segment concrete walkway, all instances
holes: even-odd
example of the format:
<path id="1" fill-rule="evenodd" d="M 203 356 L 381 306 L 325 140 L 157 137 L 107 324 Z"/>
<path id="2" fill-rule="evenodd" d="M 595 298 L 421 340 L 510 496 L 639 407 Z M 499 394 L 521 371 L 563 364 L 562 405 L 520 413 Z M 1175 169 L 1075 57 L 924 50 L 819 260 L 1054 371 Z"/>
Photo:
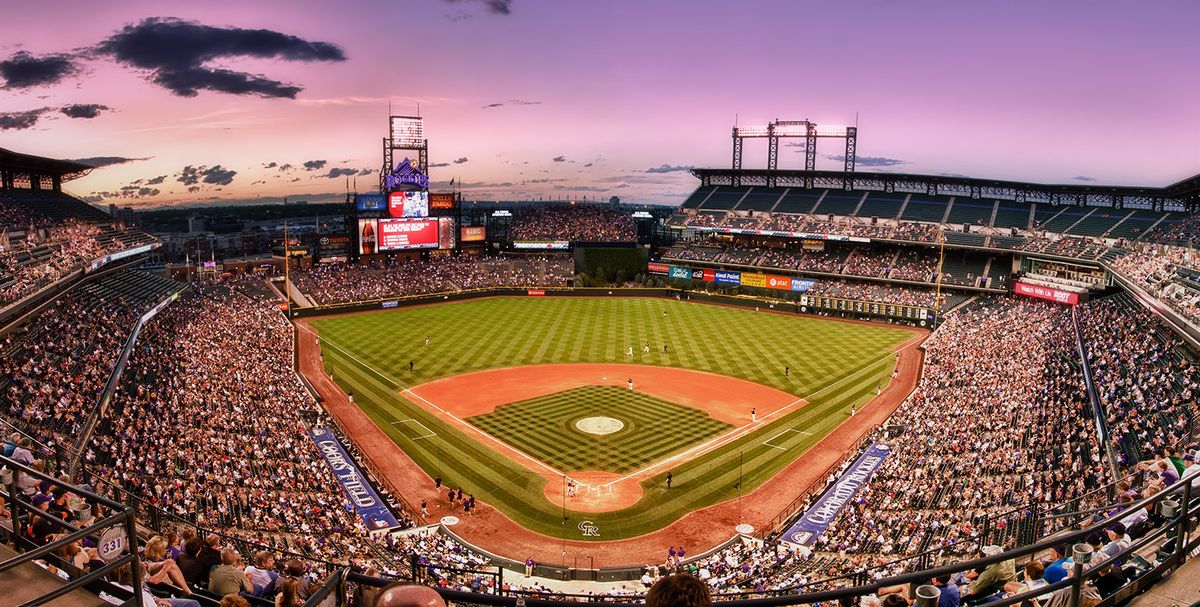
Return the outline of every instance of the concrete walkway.
<path id="1" fill-rule="evenodd" d="M 18 605 L 46 594 L 64 585 L 63 581 L 42 568 L 32 563 L 25 563 L 0 574 L 0 605 Z M 109 607 L 99 597 L 84 590 L 79 589 L 44 604 L 53 607 Z M 0 545 L 0 563 L 18 555 L 10 546 Z"/>
<path id="2" fill-rule="evenodd" d="M 1192 558 L 1170 576 L 1131 601 L 1129 607 L 1185 607 L 1200 602 L 1200 558 Z"/>

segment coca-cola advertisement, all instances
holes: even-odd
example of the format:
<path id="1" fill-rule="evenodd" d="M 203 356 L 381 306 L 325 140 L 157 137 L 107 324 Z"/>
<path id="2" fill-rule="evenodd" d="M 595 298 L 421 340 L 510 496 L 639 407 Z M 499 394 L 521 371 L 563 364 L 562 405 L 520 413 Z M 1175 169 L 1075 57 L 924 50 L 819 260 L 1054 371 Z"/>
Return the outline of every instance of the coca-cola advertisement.
<path id="1" fill-rule="evenodd" d="M 359 254 L 373 254 L 378 252 L 378 230 L 375 219 L 359 219 L 358 231 Z"/>

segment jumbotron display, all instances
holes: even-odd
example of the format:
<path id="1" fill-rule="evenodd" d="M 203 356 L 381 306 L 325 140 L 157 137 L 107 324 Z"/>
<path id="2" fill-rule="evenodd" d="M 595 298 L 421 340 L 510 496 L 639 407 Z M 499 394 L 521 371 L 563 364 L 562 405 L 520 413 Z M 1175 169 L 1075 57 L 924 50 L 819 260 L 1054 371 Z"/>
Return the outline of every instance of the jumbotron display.
<path id="1" fill-rule="evenodd" d="M 425 191 L 398 191 L 388 194 L 388 212 L 391 217 L 429 217 L 429 193 Z"/>
<path id="2" fill-rule="evenodd" d="M 427 217 L 425 218 L 383 218 L 359 219 L 358 229 L 360 236 L 360 254 L 369 254 L 394 251 L 429 249 L 449 249 L 455 247 L 454 219 L 449 217 Z"/>

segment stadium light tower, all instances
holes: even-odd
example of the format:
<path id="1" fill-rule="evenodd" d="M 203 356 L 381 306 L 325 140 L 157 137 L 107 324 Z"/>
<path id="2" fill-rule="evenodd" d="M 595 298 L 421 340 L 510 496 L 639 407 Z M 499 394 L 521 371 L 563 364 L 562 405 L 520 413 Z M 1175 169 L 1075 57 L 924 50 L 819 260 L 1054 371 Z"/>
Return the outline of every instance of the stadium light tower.
<path id="1" fill-rule="evenodd" d="M 844 189 L 852 189 L 856 150 L 857 127 L 822 127 L 807 120 L 776 120 L 764 126 L 733 127 L 732 186 L 740 186 L 740 172 L 742 168 L 743 152 L 743 140 L 751 138 L 764 138 L 768 140 L 767 187 L 776 187 L 777 181 L 779 138 L 805 138 L 805 165 L 804 170 L 810 173 L 805 179 L 805 188 L 813 188 L 813 178 L 810 174 L 815 170 L 817 138 L 839 138 L 845 140 L 844 164 Z"/>

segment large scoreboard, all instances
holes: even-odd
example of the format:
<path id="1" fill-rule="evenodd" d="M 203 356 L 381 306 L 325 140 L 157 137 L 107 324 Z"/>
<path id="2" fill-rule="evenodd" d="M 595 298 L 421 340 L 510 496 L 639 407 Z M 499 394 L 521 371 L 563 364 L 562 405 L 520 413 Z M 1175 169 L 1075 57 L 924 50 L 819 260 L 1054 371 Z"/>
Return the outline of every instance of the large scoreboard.
<path id="1" fill-rule="evenodd" d="M 359 218 L 357 227 L 359 247 L 359 254 L 368 254 L 427 249 L 453 249 L 456 245 L 455 217 L 444 217 L 402 218 L 383 217 L 377 218 Z"/>
<path id="2" fill-rule="evenodd" d="M 385 194 L 365 194 L 356 196 L 355 207 L 356 217 L 354 238 L 357 254 L 364 255 L 402 251 L 452 249 L 457 246 L 460 238 L 473 241 L 481 236 L 474 233 L 460 234 L 457 219 L 453 214 L 457 206 L 456 195 L 449 193 L 432 193 L 420 190 L 390 192 Z"/>

